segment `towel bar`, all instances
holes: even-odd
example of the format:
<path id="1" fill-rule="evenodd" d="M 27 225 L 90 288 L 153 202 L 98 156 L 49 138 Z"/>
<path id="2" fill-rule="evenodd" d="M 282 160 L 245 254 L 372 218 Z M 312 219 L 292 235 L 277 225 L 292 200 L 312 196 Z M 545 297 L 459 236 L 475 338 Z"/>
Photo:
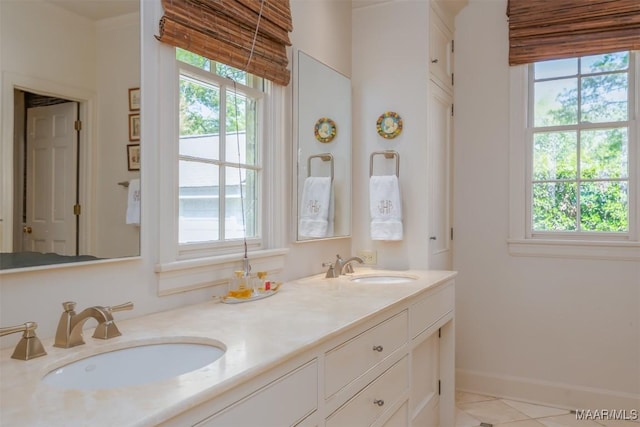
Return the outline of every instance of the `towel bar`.
<path id="1" fill-rule="evenodd" d="M 315 158 L 319 158 L 323 161 L 330 161 L 331 172 L 330 175 L 332 181 L 333 181 L 334 175 L 334 159 L 331 153 L 322 153 L 322 154 L 312 155 L 308 157 L 307 164 L 307 169 L 308 173 L 307 176 L 310 177 L 311 175 L 311 160 Z"/>
<path id="2" fill-rule="evenodd" d="M 391 159 L 395 158 L 396 162 L 395 169 L 395 173 L 398 178 L 399 176 L 399 153 L 393 150 L 387 150 L 381 151 L 372 152 L 370 156 L 370 177 L 373 176 L 373 169 L 374 157 L 377 155 L 383 155 L 387 159 Z"/>

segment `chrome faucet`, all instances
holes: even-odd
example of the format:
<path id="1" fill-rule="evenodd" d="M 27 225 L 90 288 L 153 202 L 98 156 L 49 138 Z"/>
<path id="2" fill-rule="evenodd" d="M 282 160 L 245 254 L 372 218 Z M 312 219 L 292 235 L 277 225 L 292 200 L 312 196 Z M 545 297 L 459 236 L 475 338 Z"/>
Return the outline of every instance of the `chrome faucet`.
<path id="1" fill-rule="evenodd" d="M 84 344 L 83 331 L 84 324 L 90 317 L 99 322 L 92 337 L 104 340 L 122 335 L 114 322 L 112 314 L 113 312 L 133 309 L 133 303 L 129 302 L 118 306 L 108 307 L 96 306 L 88 308 L 76 315 L 75 309 L 76 303 L 69 301 L 62 304 L 64 309 L 58 325 L 54 343 L 54 347 L 69 348 Z"/>

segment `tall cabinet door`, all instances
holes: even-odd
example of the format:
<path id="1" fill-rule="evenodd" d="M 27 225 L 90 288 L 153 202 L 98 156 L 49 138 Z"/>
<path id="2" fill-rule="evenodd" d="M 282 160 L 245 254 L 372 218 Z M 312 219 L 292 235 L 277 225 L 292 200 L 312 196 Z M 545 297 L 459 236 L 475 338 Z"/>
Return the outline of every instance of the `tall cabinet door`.
<path id="1" fill-rule="evenodd" d="M 430 180 L 429 187 L 429 268 L 449 270 L 452 266 L 451 193 L 452 110 L 453 106 L 451 96 L 431 81 L 429 133 L 429 148 L 428 152 L 429 176 Z"/>
<path id="2" fill-rule="evenodd" d="M 438 15 L 435 9 L 430 9 L 430 51 L 429 116 L 428 160 L 429 176 L 429 269 L 452 269 L 452 241 L 453 237 L 452 222 L 452 152 L 453 128 L 453 34 Z"/>

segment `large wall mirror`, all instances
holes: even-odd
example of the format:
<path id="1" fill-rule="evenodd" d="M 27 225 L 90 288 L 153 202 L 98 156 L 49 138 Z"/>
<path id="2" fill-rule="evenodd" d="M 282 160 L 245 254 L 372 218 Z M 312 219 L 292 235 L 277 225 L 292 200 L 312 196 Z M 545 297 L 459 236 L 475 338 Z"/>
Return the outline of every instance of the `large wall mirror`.
<path id="1" fill-rule="evenodd" d="M 351 235 L 351 156 L 352 150 L 351 135 L 352 131 L 351 118 L 351 84 L 350 79 L 302 51 L 298 49 L 296 57 L 297 72 L 294 72 L 294 130 L 297 137 L 296 151 L 297 173 L 296 185 L 297 195 L 297 217 L 296 238 L 298 242 L 328 238 L 345 237 Z"/>
<path id="2" fill-rule="evenodd" d="M 1 0 L 0 5 L 0 44 L 2 81 L 0 186 L 2 207 L 0 211 L 0 259 L 3 271 L 37 266 L 135 256 L 140 255 L 140 168 L 139 149 L 143 137 L 139 134 L 140 106 L 140 0 Z"/>

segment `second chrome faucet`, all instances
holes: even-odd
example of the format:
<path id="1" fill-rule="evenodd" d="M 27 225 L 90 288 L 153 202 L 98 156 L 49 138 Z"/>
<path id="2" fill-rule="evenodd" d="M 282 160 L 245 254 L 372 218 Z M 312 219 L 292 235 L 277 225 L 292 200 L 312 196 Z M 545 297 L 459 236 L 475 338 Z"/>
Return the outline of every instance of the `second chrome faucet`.
<path id="1" fill-rule="evenodd" d="M 122 335 L 114 322 L 112 314 L 114 312 L 133 309 L 133 303 L 130 302 L 116 306 L 106 307 L 98 306 L 90 307 L 79 313 L 75 312 L 76 303 L 69 301 L 62 304 L 64 309 L 57 328 L 54 344 L 54 347 L 69 348 L 84 344 L 84 340 L 82 331 L 85 323 L 89 318 L 95 319 L 98 323 L 93 336 L 94 338 L 107 339 Z"/>

